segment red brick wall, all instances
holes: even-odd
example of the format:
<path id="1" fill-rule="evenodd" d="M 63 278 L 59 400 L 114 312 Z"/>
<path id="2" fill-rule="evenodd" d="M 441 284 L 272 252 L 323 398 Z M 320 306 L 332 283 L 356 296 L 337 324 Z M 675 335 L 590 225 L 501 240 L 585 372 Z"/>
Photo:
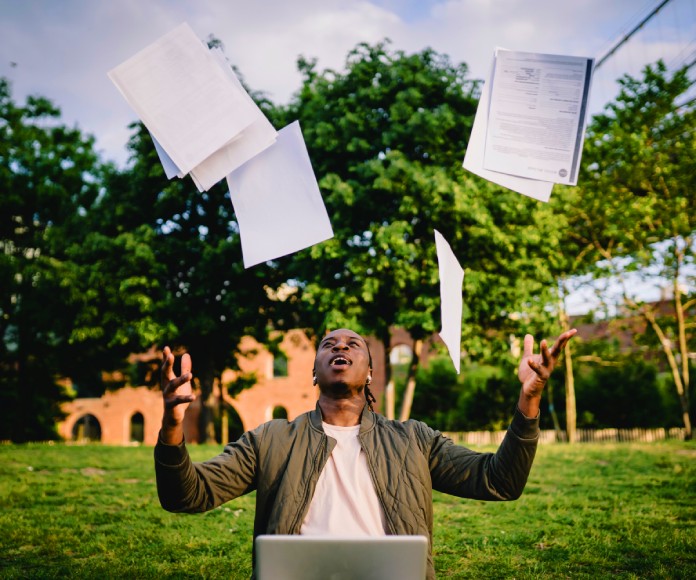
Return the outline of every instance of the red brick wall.
<path id="1" fill-rule="evenodd" d="M 271 419 L 274 407 L 284 407 L 290 420 L 315 407 L 319 392 L 312 384 L 312 372 L 315 355 L 314 345 L 301 330 L 291 330 L 283 336 L 280 347 L 288 358 L 288 371 L 286 377 L 273 377 L 273 356 L 265 347 L 249 337 L 244 338 L 240 346 L 239 365 L 242 373 L 256 373 L 257 383 L 231 399 L 223 388 L 223 401 L 237 412 L 246 431 Z M 162 403 L 160 390 L 143 387 L 126 387 L 106 394 L 100 398 L 78 399 L 62 407 L 68 416 L 58 427 L 60 435 L 67 440 L 73 440 L 73 428 L 78 420 L 88 414 L 93 415 L 99 423 L 102 443 L 114 445 L 130 445 L 130 421 L 135 413 L 142 413 L 144 420 L 144 445 L 156 444 L 162 416 Z M 384 348 L 379 340 L 367 338 L 374 364 L 372 390 L 377 399 L 376 410 L 381 412 L 385 380 L 384 365 Z M 188 409 L 184 426 L 186 441 L 198 442 L 198 418 L 200 411 L 200 401 L 196 400 Z M 405 331 L 394 329 L 390 348 L 402 344 L 412 345 L 413 341 Z M 228 369 L 222 376 L 223 386 L 236 378 L 237 373 Z M 421 353 L 421 362 L 426 363 L 430 352 L 428 340 Z M 213 390 L 216 397 L 220 397 L 220 384 Z M 195 375 L 195 360 L 192 367 Z"/>
<path id="2" fill-rule="evenodd" d="M 302 413 L 315 408 L 319 390 L 312 385 L 312 371 L 315 353 L 314 347 L 302 331 L 294 330 L 285 334 L 280 345 L 288 360 L 288 372 L 286 377 L 273 377 L 273 355 L 262 345 L 248 337 L 241 342 L 241 352 L 257 353 L 247 357 L 239 356 L 239 366 L 244 373 L 255 372 L 258 380 L 254 386 L 243 391 L 234 398 L 230 398 L 223 389 L 224 399 L 240 416 L 245 430 L 251 429 L 272 418 L 273 409 L 277 406 L 284 407 L 290 420 Z M 126 387 L 106 394 L 100 398 L 78 399 L 62 407 L 68 415 L 64 421 L 58 425 L 59 433 L 66 440 L 73 440 L 73 428 L 78 420 L 88 414 L 96 418 L 101 429 L 101 443 L 119 445 L 130 445 L 130 420 L 135 413 L 141 413 L 144 418 L 144 437 L 143 444 L 152 445 L 156 443 L 162 416 L 162 400 L 160 390 L 144 387 Z M 188 409 L 184 426 L 187 441 L 198 441 L 198 416 L 200 412 L 200 402 L 196 401 Z M 223 385 L 235 378 L 236 372 L 224 371 L 222 378 Z M 214 392 L 219 398 L 220 390 L 217 384 Z"/>

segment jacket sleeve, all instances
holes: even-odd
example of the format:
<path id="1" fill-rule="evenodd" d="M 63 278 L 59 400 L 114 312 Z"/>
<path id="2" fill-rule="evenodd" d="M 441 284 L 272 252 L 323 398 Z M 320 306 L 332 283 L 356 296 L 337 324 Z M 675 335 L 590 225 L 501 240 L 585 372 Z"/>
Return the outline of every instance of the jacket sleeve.
<path id="1" fill-rule="evenodd" d="M 433 489 L 460 497 L 484 500 L 513 500 L 519 498 L 523 491 L 535 456 L 539 434 L 539 419 L 528 419 L 516 408 L 512 421 L 500 446 L 496 453 L 482 453 L 457 445 L 449 438 L 436 431 L 432 431 L 432 435 L 429 460 Z"/>
<path id="2" fill-rule="evenodd" d="M 184 443 L 176 446 L 167 445 L 159 440 L 154 449 L 155 472 L 159 499 L 163 508 L 169 511 L 193 513 L 207 511 L 255 489 L 258 441 L 263 436 L 264 424 L 255 430 L 244 434 L 236 441 L 227 445 L 221 454 L 205 462 L 194 463 L 191 459 Z"/>

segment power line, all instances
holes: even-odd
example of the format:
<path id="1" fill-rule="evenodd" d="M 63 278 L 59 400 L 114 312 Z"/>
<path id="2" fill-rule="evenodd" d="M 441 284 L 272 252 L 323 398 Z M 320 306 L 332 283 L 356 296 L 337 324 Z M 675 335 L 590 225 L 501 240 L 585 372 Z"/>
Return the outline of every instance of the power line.
<path id="1" fill-rule="evenodd" d="M 646 16 L 632 29 L 626 34 L 606 53 L 598 60 L 595 66 L 595 71 L 613 54 L 641 28 L 665 6 L 670 0 L 661 0 L 663 1 Z"/>

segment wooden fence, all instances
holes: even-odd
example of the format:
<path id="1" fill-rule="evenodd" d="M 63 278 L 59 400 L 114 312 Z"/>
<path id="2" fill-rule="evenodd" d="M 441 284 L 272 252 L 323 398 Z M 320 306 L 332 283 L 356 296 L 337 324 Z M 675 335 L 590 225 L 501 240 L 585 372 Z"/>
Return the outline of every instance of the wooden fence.
<path id="1" fill-rule="evenodd" d="M 684 428 L 674 428 L 666 429 L 662 428 L 646 429 L 639 428 L 625 429 L 607 428 L 609 429 L 576 429 L 577 442 L 652 442 L 670 439 L 684 440 Z M 463 445 L 500 445 L 506 431 L 476 431 L 474 432 L 448 432 L 444 434 L 448 436 L 456 443 Z M 564 442 L 567 440 L 565 432 L 558 433 L 553 430 L 540 430 L 540 444 Z"/>

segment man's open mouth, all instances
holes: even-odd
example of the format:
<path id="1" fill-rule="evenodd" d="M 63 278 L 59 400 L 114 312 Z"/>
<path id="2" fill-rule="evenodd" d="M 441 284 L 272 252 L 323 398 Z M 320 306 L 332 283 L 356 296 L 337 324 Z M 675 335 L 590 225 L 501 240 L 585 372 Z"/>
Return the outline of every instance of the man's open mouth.
<path id="1" fill-rule="evenodd" d="M 330 361 L 330 366 L 345 366 L 353 364 L 350 360 L 342 356 L 337 356 Z"/>

